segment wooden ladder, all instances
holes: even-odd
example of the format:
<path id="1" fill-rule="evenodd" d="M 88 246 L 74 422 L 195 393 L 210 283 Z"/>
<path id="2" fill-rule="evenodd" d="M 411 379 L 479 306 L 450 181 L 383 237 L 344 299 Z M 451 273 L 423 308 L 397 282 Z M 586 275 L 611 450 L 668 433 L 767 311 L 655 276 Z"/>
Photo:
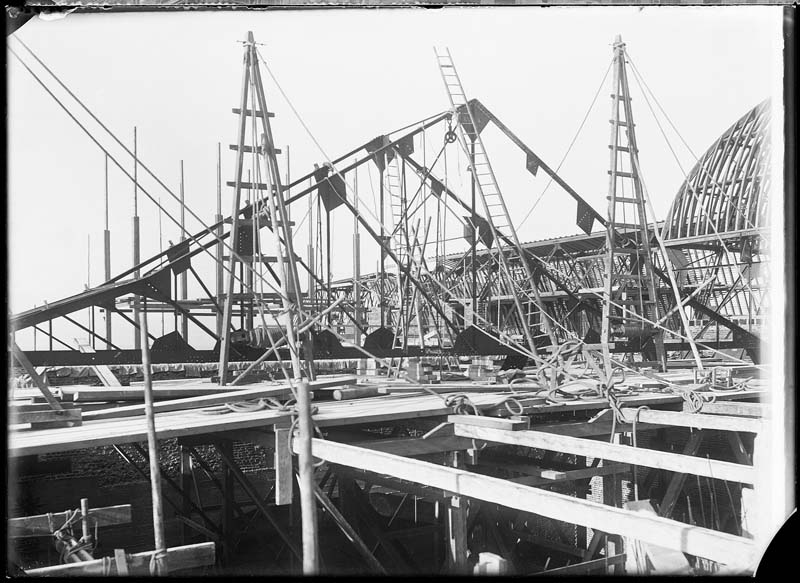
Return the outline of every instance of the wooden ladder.
<path id="1" fill-rule="evenodd" d="M 614 77 L 611 97 L 612 101 L 611 137 L 609 146 L 610 154 L 608 209 L 608 221 L 606 230 L 603 310 L 601 340 L 607 375 L 611 374 L 610 342 L 619 341 L 642 341 L 648 334 L 653 337 L 657 359 L 666 371 L 666 354 L 663 343 L 663 334 L 643 319 L 653 322 L 658 321 L 660 309 L 657 296 L 645 202 L 639 172 L 638 153 L 629 88 L 625 64 L 625 45 L 618 36 L 614 45 Z"/>

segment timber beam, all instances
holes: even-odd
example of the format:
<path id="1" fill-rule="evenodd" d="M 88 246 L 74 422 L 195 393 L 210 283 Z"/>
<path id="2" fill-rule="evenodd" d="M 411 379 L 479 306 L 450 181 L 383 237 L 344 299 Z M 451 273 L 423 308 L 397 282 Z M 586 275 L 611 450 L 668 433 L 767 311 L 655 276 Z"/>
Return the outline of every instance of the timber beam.
<path id="1" fill-rule="evenodd" d="M 66 512 L 14 518 L 9 518 L 7 522 L 7 536 L 15 538 L 53 535 L 53 528 L 66 523 L 72 514 L 71 510 Z M 90 509 L 86 516 L 91 519 L 93 523 L 101 527 L 131 523 L 132 517 L 131 504 Z"/>
<path id="2" fill-rule="evenodd" d="M 758 433 L 765 427 L 760 419 L 719 415 L 708 415 L 701 413 L 695 413 L 644 409 L 622 408 L 621 411 L 626 421 L 630 423 L 636 420 L 641 423 L 655 423 L 693 428 L 754 433 Z"/>
<path id="3" fill-rule="evenodd" d="M 535 448 L 591 457 L 682 473 L 690 473 L 711 478 L 721 479 L 746 484 L 754 484 L 755 472 L 753 467 L 722 461 L 703 459 L 650 449 L 626 446 L 579 438 L 550 434 L 538 431 L 512 431 L 472 426 L 455 423 L 455 435 L 511 445 Z"/>
<path id="4" fill-rule="evenodd" d="M 768 407 L 761 403 L 754 403 L 729 401 L 727 402 L 722 402 L 704 403 L 700 413 L 715 415 L 726 415 L 746 417 L 766 418 L 769 417 L 768 412 Z"/>
<path id="5" fill-rule="evenodd" d="M 37 577 L 53 576 L 57 577 L 76 576 L 113 576 L 122 574 L 118 563 L 108 558 L 102 558 L 97 560 L 31 569 L 24 571 L 27 575 Z M 207 542 L 166 549 L 166 564 L 169 574 L 180 570 L 214 565 L 215 560 L 215 543 Z M 123 569 L 127 569 L 129 575 L 150 575 L 149 567 L 156 550 L 124 556 Z"/>

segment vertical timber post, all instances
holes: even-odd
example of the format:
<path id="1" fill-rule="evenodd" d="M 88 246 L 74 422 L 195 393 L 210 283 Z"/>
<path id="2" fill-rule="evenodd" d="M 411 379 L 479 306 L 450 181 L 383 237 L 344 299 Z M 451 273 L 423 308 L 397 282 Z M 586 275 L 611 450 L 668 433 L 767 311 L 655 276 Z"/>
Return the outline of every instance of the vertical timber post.
<path id="1" fill-rule="evenodd" d="M 621 478 L 616 474 L 602 476 L 602 484 L 603 504 L 618 507 L 622 507 L 622 487 Z M 613 535 L 607 534 L 605 540 L 605 557 L 611 557 L 622 553 L 622 538 L 618 535 Z M 624 564 L 608 565 L 607 575 L 618 575 L 623 574 Z M 612 442 L 619 444 L 619 434 L 612 435 Z"/>
<path id="2" fill-rule="evenodd" d="M 186 495 L 182 500 L 182 513 L 184 517 L 189 517 L 191 511 L 190 498 L 192 473 L 191 464 L 191 458 L 188 447 L 180 443 L 180 470 L 181 488 Z M 184 522 L 181 528 L 181 541 L 183 545 L 190 544 L 192 529 Z"/>
<path id="3" fill-rule="evenodd" d="M 301 296 L 291 229 L 288 220 L 283 195 L 283 188 L 275 154 L 274 141 L 268 115 L 268 110 L 258 63 L 258 57 L 252 32 L 248 32 L 248 51 L 252 55 L 250 61 L 255 89 L 254 109 L 261 109 L 261 119 L 267 144 L 264 160 L 268 169 L 267 176 L 270 181 L 267 198 L 275 245 L 278 255 L 278 273 L 281 283 L 280 290 L 283 309 L 287 314 L 286 331 L 287 344 L 292 356 L 291 360 L 297 396 L 298 425 L 299 431 L 295 438 L 298 449 L 298 468 L 301 509 L 303 567 L 304 575 L 316 575 L 319 569 L 316 503 L 314 491 L 314 470 L 311 444 L 313 429 L 308 382 L 302 380 L 302 372 L 300 360 L 300 349 L 297 336 L 298 312 L 301 302 Z"/>
<path id="4" fill-rule="evenodd" d="M 582 550 L 586 550 L 587 546 L 587 530 L 586 526 L 576 525 L 576 546 Z M 577 480 L 575 483 L 575 493 L 577 498 L 585 500 L 587 495 L 587 483 L 583 480 Z M 576 456 L 576 463 L 580 469 L 585 469 L 587 466 L 587 460 L 586 456 Z"/>
<path id="5" fill-rule="evenodd" d="M 146 311 L 142 310 L 139 314 L 143 377 L 143 384 L 147 437 L 150 475 L 155 551 L 151 575 L 167 576 L 166 547 L 164 525 L 164 519 L 158 444 L 156 435 L 154 411 L 149 343 Z"/>
<path id="6" fill-rule="evenodd" d="M 222 525 L 223 557 L 224 564 L 231 565 L 233 557 L 233 528 L 234 524 L 233 513 L 233 505 L 235 498 L 235 487 L 233 470 L 229 464 L 225 464 L 223 480 L 223 502 Z M 220 445 L 224 450 L 228 458 L 234 460 L 233 441 L 229 440 L 224 440 Z"/>
<path id="7" fill-rule="evenodd" d="M 467 522 L 467 498 L 463 496 L 452 496 L 447 507 L 446 517 L 447 521 L 448 553 L 447 558 L 450 575 L 462 575 L 468 573 Z M 447 465 L 457 468 L 463 468 L 465 452 L 460 451 L 447 452 Z"/>

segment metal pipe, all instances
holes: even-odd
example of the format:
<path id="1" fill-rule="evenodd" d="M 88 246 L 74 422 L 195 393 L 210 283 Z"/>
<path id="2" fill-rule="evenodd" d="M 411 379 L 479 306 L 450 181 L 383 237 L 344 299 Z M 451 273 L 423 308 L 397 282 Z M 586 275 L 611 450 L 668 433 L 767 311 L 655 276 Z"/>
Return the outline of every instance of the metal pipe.
<path id="1" fill-rule="evenodd" d="M 137 127 L 134 126 L 134 196 L 133 233 L 133 274 L 136 279 L 140 276 L 140 271 L 139 267 L 140 259 L 140 229 L 138 211 L 138 148 Z M 134 296 L 133 312 L 134 320 L 138 322 L 140 313 L 139 302 L 138 296 Z M 134 343 L 137 350 L 141 349 L 141 341 L 139 335 L 134 335 Z"/>
<path id="2" fill-rule="evenodd" d="M 308 268 L 308 289 L 307 293 L 309 300 L 313 301 L 315 298 L 315 261 L 313 240 L 314 242 L 314 195 L 308 197 L 308 242 L 307 246 Z"/>
<path id="3" fill-rule="evenodd" d="M 380 316 L 380 326 L 385 327 L 385 291 L 384 287 L 385 271 L 385 254 L 383 249 L 381 249 L 380 262 L 380 275 L 379 294 Z M 379 169 L 379 198 L 380 234 L 381 246 L 385 245 L 384 210 L 384 168 L 386 161 Z M 354 216 L 359 220 L 357 211 Z"/>
<path id="4" fill-rule="evenodd" d="M 184 180 L 184 161 L 180 160 L 180 224 L 181 230 L 180 243 L 186 242 L 185 231 L 185 215 Z M 187 300 L 187 274 L 184 270 L 179 276 L 178 287 L 179 299 L 183 300 Z M 181 335 L 186 342 L 188 342 L 188 319 L 185 314 L 180 316 Z"/>
<path id="5" fill-rule="evenodd" d="M 109 200 L 108 177 L 108 154 L 105 157 L 105 187 L 104 191 L 105 197 L 105 219 L 104 242 L 104 281 L 107 282 L 111 277 L 111 235 L 109 225 Z M 110 350 L 112 347 L 112 338 L 111 311 L 106 309 L 105 311 L 105 326 L 106 348 Z"/>
<path id="6" fill-rule="evenodd" d="M 361 345 L 361 334 L 358 325 L 361 321 L 361 308 L 360 285 L 361 270 L 360 269 L 360 243 L 359 224 L 357 219 L 354 214 L 353 223 L 354 232 L 353 237 L 353 293 L 355 309 L 355 326 L 353 342 L 357 345 Z M 354 208 L 358 211 L 358 188 L 357 171 L 354 171 L 354 178 L 353 188 L 354 196 Z"/>
<path id="7" fill-rule="evenodd" d="M 465 328 L 474 324 L 477 298 L 477 247 L 479 235 L 477 225 L 476 194 L 476 174 L 474 170 L 475 162 L 475 140 L 474 138 L 471 145 L 470 158 L 470 163 L 473 170 L 470 172 L 471 182 L 471 221 L 473 232 L 471 247 L 471 295 L 470 304 L 471 312 L 468 320 L 465 313 L 464 324 Z M 521 326 L 525 327 L 527 323 L 523 321 Z M 487 212 L 487 216 L 491 221 L 491 216 Z"/>
<path id="8" fill-rule="evenodd" d="M 222 218 L 221 169 L 221 143 L 218 142 L 217 171 L 216 213 L 215 217 L 216 231 L 215 235 L 221 239 L 216 245 L 216 264 L 215 268 L 216 282 L 216 295 L 217 303 L 221 308 L 224 291 L 223 270 L 223 260 L 224 243 L 222 242 L 223 228 L 222 224 L 223 216 Z M 217 314 L 217 335 L 221 336 L 223 314 L 222 309 L 218 309 Z"/>

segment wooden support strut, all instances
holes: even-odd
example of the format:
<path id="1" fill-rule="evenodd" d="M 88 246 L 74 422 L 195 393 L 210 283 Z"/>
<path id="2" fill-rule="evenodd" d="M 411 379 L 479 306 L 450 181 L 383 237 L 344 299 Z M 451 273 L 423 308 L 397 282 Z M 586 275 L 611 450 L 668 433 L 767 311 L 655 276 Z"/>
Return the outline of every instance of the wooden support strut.
<path id="1" fill-rule="evenodd" d="M 40 377 L 33 366 L 30 361 L 14 340 L 12 338 L 11 343 L 11 352 L 26 372 L 34 382 L 52 409 L 58 411 L 63 409 L 62 405 L 58 402 L 50 391 L 43 377 Z"/>
<path id="2" fill-rule="evenodd" d="M 373 571 L 382 575 L 387 575 L 386 571 L 370 551 L 358 534 L 346 520 L 342 514 L 318 486 L 314 484 L 314 494 L 324 508 L 332 517 L 340 529 L 351 542 L 366 561 Z"/>

